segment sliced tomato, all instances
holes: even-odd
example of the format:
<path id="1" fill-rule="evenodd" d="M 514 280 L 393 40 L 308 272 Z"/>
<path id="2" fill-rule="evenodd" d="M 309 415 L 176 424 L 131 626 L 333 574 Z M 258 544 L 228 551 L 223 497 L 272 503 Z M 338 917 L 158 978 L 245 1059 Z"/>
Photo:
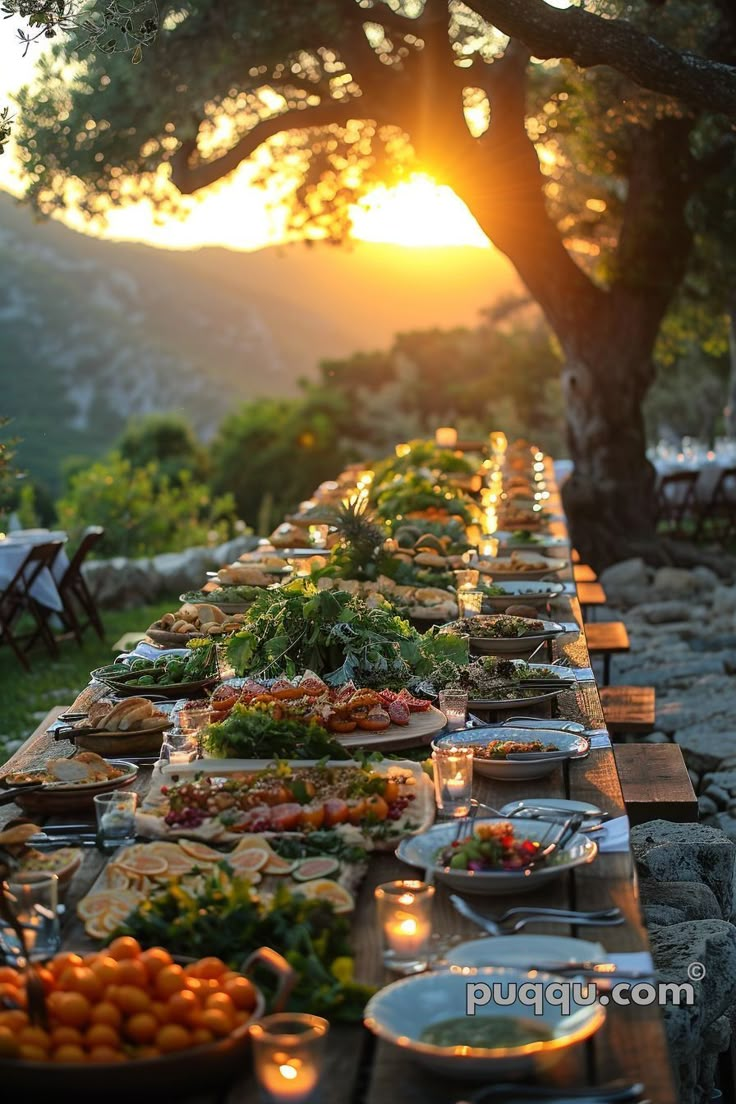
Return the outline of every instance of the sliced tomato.
<path id="1" fill-rule="evenodd" d="M 331 798 L 324 802 L 324 823 L 325 827 L 331 827 L 340 823 L 345 823 L 348 819 L 348 806 L 346 802 L 341 799 L 335 798 Z"/>
<path id="2" fill-rule="evenodd" d="M 293 830 L 299 826 L 302 815 L 302 807 L 296 803 L 290 802 L 271 807 L 269 821 L 272 829 L 278 831 L 289 831 Z"/>

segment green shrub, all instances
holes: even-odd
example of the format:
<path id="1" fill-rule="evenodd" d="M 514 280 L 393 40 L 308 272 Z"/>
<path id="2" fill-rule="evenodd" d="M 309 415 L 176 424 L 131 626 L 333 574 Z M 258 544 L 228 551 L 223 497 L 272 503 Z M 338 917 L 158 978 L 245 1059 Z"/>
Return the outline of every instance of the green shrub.
<path id="1" fill-rule="evenodd" d="M 99 556 L 141 557 L 224 541 L 231 535 L 235 507 L 233 497 L 228 493 L 212 499 L 209 487 L 193 481 L 189 472 L 181 472 L 175 487 L 156 462 L 136 467 L 117 453 L 71 477 L 68 493 L 58 502 L 59 523 L 76 539 L 90 523 L 105 527 L 104 541 L 98 546 Z"/>

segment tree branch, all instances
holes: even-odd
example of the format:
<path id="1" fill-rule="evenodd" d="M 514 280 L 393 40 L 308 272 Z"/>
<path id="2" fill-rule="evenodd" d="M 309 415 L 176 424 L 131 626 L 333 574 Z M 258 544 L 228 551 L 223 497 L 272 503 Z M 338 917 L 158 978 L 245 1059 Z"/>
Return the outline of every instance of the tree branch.
<path id="1" fill-rule="evenodd" d="M 555 9 L 542 0 L 470 0 L 473 9 L 504 33 L 525 43 L 533 55 L 542 59 L 569 58 L 583 68 L 604 64 L 616 69 L 641 87 L 674 97 L 696 109 L 712 111 L 736 118 L 736 67 L 691 53 L 678 51 L 639 30 L 630 22 L 619 19 L 605 19 L 581 8 Z"/>

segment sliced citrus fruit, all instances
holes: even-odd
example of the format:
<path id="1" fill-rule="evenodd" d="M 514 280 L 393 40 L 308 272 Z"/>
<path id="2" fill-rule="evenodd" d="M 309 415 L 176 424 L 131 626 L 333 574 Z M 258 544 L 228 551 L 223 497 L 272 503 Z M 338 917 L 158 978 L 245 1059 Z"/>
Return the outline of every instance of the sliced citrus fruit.
<path id="1" fill-rule="evenodd" d="M 240 838 L 234 850 L 236 852 L 244 851 L 250 849 L 263 849 L 271 853 L 270 845 L 267 839 L 262 835 L 255 833 L 247 833 Z"/>
<path id="2" fill-rule="evenodd" d="M 294 879 L 301 882 L 305 882 L 315 879 L 323 879 L 338 870 L 339 866 L 338 860 L 334 858 L 326 856 L 322 857 L 319 856 L 302 860 L 297 868 L 293 873 Z"/>
<path id="3" fill-rule="evenodd" d="M 106 881 L 109 888 L 114 889 L 127 889 L 131 887 L 132 878 L 123 870 L 115 864 L 111 863 L 106 870 Z"/>
<path id="4" fill-rule="evenodd" d="M 224 856 L 225 861 L 238 873 L 248 873 L 258 871 L 266 867 L 273 857 L 271 853 L 264 848 L 258 848 L 254 847 L 239 851 L 235 851 Z"/>
<path id="5" fill-rule="evenodd" d="M 192 840 L 182 839 L 179 844 L 180 850 L 195 860 L 206 863 L 214 863 L 219 861 L 223 856 L 218 852 L 206 845 L 198 841 Z"/>
<path id="6" fill-rule="evenodd" d="M 329 879 L 319 878 L 305 883 L 299 886 L 299 892 L 310 898 L 328 901 L 333 906 L 335 913 L 346 913 L 352 911 L 355 906 L 355 901 L 351 893 L 343 886 Z"/>
<path id="7" fill-rule="evenodd" d="M 170 867 L 166 856 L 142 850 L 133 856 L 125 855 L 119 859 L 117 865 L 124 871 L 144 876 L 153 876 L 166 873 Z"/>
<path id="8" fill-rule="evenodd" d="M 290 873 L 295 869 L 298 864 L 298 860 L 290 860 L 283 858 L 274 852 L 270 853 L 267 864 L 262 869 L 264 874 L 285 875 Z"/>
<path id="9" fill-rule="evenodd" d="M 164 859 L 167 865 L 166 873 L 170 876 L 187 873 L 191 870 L 194 864 L 192 857 L 184 853 L 177 843 L 170 842 L 159 842 L 148 845 L 149 853 L 153 853 L 156 857 Z"/>

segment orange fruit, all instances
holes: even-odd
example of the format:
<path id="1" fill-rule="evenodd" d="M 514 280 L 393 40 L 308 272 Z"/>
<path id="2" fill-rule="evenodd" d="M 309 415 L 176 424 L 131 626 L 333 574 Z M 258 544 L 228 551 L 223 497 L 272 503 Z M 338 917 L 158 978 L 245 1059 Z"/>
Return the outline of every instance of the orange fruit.
<path id="1" fill-rule="evenodd" d="M 192 1040 L 195 1045 L 203 1045 L 213 1042 L 215 1037 L 211 1031 L 203 1027 L 196 1027 L 192 1033 Z"/>
<path id="2" fill-rule="evenodd" d="M 48 994 L 54 989 L 55 983 L 54 975 L 52 974 L 50 970 L 44 967 L 38 966 L 35 971 L 37 976 L 41 981 L 43 985 L 45 993 Z"/>
<path id="3" fill-rule="evenodd" d="M 0 966 L 0 983 L 12 985 L 16 987 L 20 984 L 20 973 L 15 969 L 8 966 Z"/>
<path id="4" fill-rule="evenodd" d="M 29 1061 L 46 1061 L 48 1057 L 48 1051 L 44 1048 L 31 1044 L 20 1044 L 18 1048 L 18 1054 L 20 1058 Z"/>
<path id="5" fill-rule="evenodd" d="M 14 1010 L 0 1011 L 0 1027 L 6 1027 L 12 1032 L 17 1033 L 30 1022 L 26 1013 L 19 1009 L 12 1009 Z"/>
<path id="6" fill-rule="evenodd" d="M 151 1004 L 151 1011 L 161 1025 L 162 1024 L 168 1022 L 168 1007 L 166 1003 L 162 1001 L 153 1001 Z"/>
<path id="7" fill-rule="evenodd" d="M 139 958 L 141 954 L 141 947 L 137 940 L 128 936 L 121 936 L 114 940 L 107 949 L 107 953 L 112 957 L 118 960 Z"/>
<path id="8" fill-rule="evenodd" d="M 186 982 L 186 989 L 194 994 L 202 1000 L 209 994 L 209 984 L 200 979 L 192 977 L 187 977 Z"/>
<path id="9" fill-rule="evenodd" d="M 235 1011 L 235 1007 L 229 995 L 220 992 L 210 994 L 206 999 L 205 1004 L 205 1009 L 219 1009 L 232 1021 Z"/>
<path id="10" fill-rule="evenodd" d="M 85 1053 L 81 1046 L 70 1044 L 63 1044 L 55 1049 L 52 1054 L 52 1060 L 59 1062 L 83 1062 L 85 1058 Z"/>
<path id="11" fill-rule="evenodd" d="M 256 993 L 253 984 L 246 978 L 240 975 L 236 976 L 224 984 L 224 991 L 230 998 L 235 1008 L 244 1011 L 250 1011 L 256 1006 Z"/>
<path id="12" fill-rule="evenodd" d="M 193 976 L 203 979 L 219 979 L 224 973 L 228 972 L 228 968 L 222 960 L 216 957 L 205 957 L 198 962 L 195 966 L 196 972 L 193 972 Z"/>
<path id="13" fill-rule="evenodd" d="M 118 974 L 117 985 L 134 986 L 141 988 L 146 988 L 149 979 L 146 967 L 139 959 L 122 959 L 118 965 Z"/>
<path id="14" fill-rule="evenodd" d="M 60 998 L 54 1005 L 54 1014 L 61 1024 L 76 1027 L 84 1026 L 89 1022 L 91 1014 L 91 1005 L 88 999 L 80 993 L 74 992 L 63 992 L 58 994 Z"/>
<path id="15" fill-rule="evenodd" d="M 83 1039 L 81 1032 L 77 1028 L 62 1025 L 53 1028 L 50 1035 L 52 1048 L 56 1049 L 60 1046 L 67 1044 L 82 1045 Z"/>
<path id="16" fill-rule="evenodd" d="M 57 979 L 57 987 L 62 991 L 80 993 L 93 1003 L 102 998 L 103 988 L 98 978 L 88 966 L 68 967 Z"/>
<path id="17" fill-rule="evenodd" d="M 133 985 L 124 985 L 117 988 L 115 1003 L 122 1012 L 129 1015 L 150 1011 L 151 999 L 146 991 Z"/>
<path id="18" fill-rule="evenodd" d="M 199 1014 L 197 1021 L 197 1026 L 205 1028 L 211 1031 L 216 1037 L 223 1037 L 229 1034 L 233 1028 L 233 1021 L 225 1012 L 218 1008 L 207 1008 Z"/>
<path id="19" fill-rule="evenodd" d="M 200 1005 L 196 995 L 187 988 L 170 997 L 166 1007 L 168 1022 L 187 1024 L 191 1022 L 192 1018 L 200 1009 Z"/>
<path id="20" fill-rule="evenodd" d="M 49 964 L 49 968 L 54 977 L 57 979 L 66 968 L 83 965 L 83 959 L 78 954 L 70 952 L 63 952 L 53 958 Z"/>
<path id="21" fill-rule="evenodd" d="M 21 1030 L 18 1035 L 18 1042 L 22 1045 L 30 1045 L 38 1047 L 44 1050 L 48 1050 L 51 1044 L 50 1036 L 48 1032 L 40 1027 L 29 1025 Z"/>
<path id="22" fill-rule="evenodd" d="M 191 1044 L 191 1034 L 184 1027 L 178 1024 L 165 1024 L 159 1028 L 155 1040 L 155 1044 L 162 1053 L 168 1053 L 185 1049 Z"/>
<path id="23" fill-rule="evenodd" d="M 14 1058 L 18 1056 L 19 1050 L 19 1045 L 17 1040 L 12 1031 L 6 1027 L 0 1027 L 0 1058 Z"/>
<path id="24" fill-rule="evenodd" d="M 156 1037 L 161 1027 L 155 1015 L 150 1012 L 141 1012 L 130 1017 L 126 1022 L 124 1030 L 126 1037 L 136 1043 L 151 1043 Z"/>
<path id="25" fill-rule="evenodd" d="M 91 1023 L 109 1026 L 113 1028 L 119 1028 L 122 1021 L 122 1015 L 120 1010 L 117 1005 L 108 1000 L 104 1000 L 93 1007 L 91 1014 Z"/>
<path id="26" fill-rule="evenodd" d="M 168 951 L 159 947 L 154 947 L 142 952 L 141 956 L 141 960 L 146 967 L 149 977 L 152 978 L 165 966 L 172 964 L 172 958 Z"/>
<path id="27" fill-rule="evenodd" d="M 101 1023 L 96 1023 L 91 1025 L 85 1034 L 84 1041 L 85 1046 L 89 1049 L 102 1046 L 115 1049 L 120 1047 L 120 1039 L 118 1031 L 112 1025 Z"/>
<path id="28" fill-rule="evenodd" d="M 155 977 L 154 988 L 157 994 L 161 997 L 167 999 L 175 993 L 180 991 L 187 987 L 187 981 L 181 966 L 174 964 L 162 968 Z"/>
<path id="29" fill-rule="evenodd" d="M 121 983 L 118 978 L 120 967 L 117 960 L 108 955 L 91 956 L 95 959 L 89 966 L 90 969 L 102 986 L 104 991 L 105 986 Z"/>
<path id="30" fill-rule="evenodd" d="M 148 1059 L 160 1057 L 160 1052 L 155 1046 L 142 1046 L 137 1049 L 135 1057 L 138 1059 Z"/>
<path id="31" fill-rule="evenodd" d="M 0 1004 L 6 1001 L 13 1004 L 21 1004 L 25 1007 L 26 1000 L 25 990 L 9 983 L 2 983 L 0 986 Z"/>
<path id="32" fill-rule="evenodd" d="M 120 1050 L 107 1046 L 99 1046 L 91 1049 L 87 1057 L 89 1062 L 98 1063 L 102 1063 L 121 1062 L 126 1060 L 124 1055 Z"/>

